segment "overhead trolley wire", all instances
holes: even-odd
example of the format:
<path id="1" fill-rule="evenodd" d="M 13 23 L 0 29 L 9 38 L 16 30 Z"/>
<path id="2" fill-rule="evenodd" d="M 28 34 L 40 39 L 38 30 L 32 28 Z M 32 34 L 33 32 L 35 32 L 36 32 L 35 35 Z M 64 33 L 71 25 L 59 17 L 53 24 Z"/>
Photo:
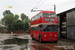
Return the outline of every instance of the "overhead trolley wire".
<path id="1" fill-rule="evenodd" d="M 45 1 L 46 0 L 41 0 L 35 5 L 36 6 L 32 8 L 31 11 L 31 12 L 35 11 L 34 12 L 37 10 L 32 10 L 34 9 L 38 9 L 38 7 L 40 7 Z M 39 10 L 37 11 L 42 11 L 43 10 Z"/>
<path id="2" fill-rule="evenodd" d="M 34 8 L 33 6 L 33 9 L 38 8 L 46 1 L 44 0 L 40 0 L 35 6 Z"/>
<path id="3" fill-rule="evenodd" d="M 36 6 L 43 0 L 40 0 L 33 8 L 33 9 L 37 7 Z"/>
<path id="4" fill-rule="evenodd" d="M 43 1 L 37 8 L 41 6 L 45 1 L 46 0 L 43 0 Z"/>

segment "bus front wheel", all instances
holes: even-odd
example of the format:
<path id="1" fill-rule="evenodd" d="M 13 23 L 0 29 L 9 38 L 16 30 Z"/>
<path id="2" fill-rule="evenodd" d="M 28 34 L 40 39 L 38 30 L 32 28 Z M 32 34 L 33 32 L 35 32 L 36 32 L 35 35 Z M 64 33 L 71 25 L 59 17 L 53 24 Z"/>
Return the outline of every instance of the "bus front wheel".
<path id="1" fill-rule="evenodd" d="M 42 37 L 39 37 L 39 42 L 42 43 Z"/>

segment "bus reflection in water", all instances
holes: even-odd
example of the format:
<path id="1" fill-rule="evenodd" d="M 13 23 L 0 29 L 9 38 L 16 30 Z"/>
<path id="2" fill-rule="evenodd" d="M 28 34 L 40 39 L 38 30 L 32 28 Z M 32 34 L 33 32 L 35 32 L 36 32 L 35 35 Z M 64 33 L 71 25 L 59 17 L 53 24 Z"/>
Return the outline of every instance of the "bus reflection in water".
<path id="1" fill-rule="evenodd" d="M 38 42 L 49 41 L 54 41 L 56 44 L 58 40 L 58 33 L 57 24 L 57 20 L 56 13 L 53 11 L 42 11 L 40 12 L 31 18 L 31 22 L 30 33 L 30 37 L 31 35 L 32 39 L 36 39 L 40 41 Z"/>
<path id="2" fill-rule="evenodd" d="M 50 46 L 46 47 L 48 46 L 36 45 L 30 45 L 30 50 L 59 50 L 59 48 L 54 46 Z"/>
<path id="3" fill-rule="evenodd" d="M 36 45 L 31 45 L 30 48 L 30 50 L 51 50 L 48 48 Z"/>

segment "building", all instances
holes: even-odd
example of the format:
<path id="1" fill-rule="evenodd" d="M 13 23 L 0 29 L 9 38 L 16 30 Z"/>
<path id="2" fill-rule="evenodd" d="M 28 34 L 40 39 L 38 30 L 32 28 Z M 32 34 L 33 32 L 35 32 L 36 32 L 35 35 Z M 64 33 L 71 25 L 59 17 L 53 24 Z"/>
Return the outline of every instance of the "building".
<path id="1" fill-rule="evenodd" d="M 72 9 L 65 11 L 61 13 L 57 14 L 58 24 L 58 28 L 59 38 L 63 38 L 75 40 L 75 8 L 72 8 Z"/>

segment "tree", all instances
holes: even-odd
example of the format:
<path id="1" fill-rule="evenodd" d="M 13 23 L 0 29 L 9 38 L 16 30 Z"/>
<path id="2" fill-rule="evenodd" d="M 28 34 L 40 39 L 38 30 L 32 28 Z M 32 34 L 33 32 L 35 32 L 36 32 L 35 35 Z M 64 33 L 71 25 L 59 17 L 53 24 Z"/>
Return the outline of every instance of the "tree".
<path id="1" fill-rule="evenodd" d="M 29 23 L 27 22 L 25 22 L 25 27 L 24 25 L 26 31 L 27 29 L 28 31 L 29 25 Z"/>
<path id="2" fill-rule="evenodd" d="M 13 30 L 24 30 L 24 22 L 20 20 L 14 20 L 13 25 Z"/>
<path id="3" fill-rule="evenodd" d="M 3 16 L 5 16 L 9 14 L 12 14 L 10 10 L 6 10 L 3 12 Z"/>
<path id="4" fill-rule="evenodd" d="M 8 30 L 12 30 L 12 26 L 14 19 L 14 15 L 13 14 L 9 14 L 9 15 L 4 16 L 4 18 L 2 18 L 2 23 L 3 21 Z"/>
<path id="5" fill-rule="evenodd" d="M 21 15 L 22 22 L 23 21 L 27 20 L 26 19 L 26 16 L 23 12 Z"/>
<path id="6" fill-rule="evenodd" d="M 1 20 L 0 23 L 1 25 Z"/>
<path id="7" fill-rule="evenodd" d="M 5 10 L 3 13 L 4 18 L 3 16 L 2 20 L 2 24 L 4 24 L 6 26 L 7 30 L 10 30 L 8 31 L 13 30 L 27 30 L 25 31 L 29 30 L 30 22 L 30 18 L 29 20 L 28 16 L 26 16 L 23 12 L 21 15 L 21 20 L 19 20 L 19 15 L 15 14 L 15 15 L 9 10 Z"/>
<path id="8" fill-rule="evenodd" d="M 29 20 L 28 16 L 26 16 L 23 12 L 21 15 L 21 18 L 24 23 L 24 27 L 25 31 L 27 31 L 30 25 L 30 18 Z"/>
<path id="9" fill-rule="evenodd" d="M 0 19 L 0 28 L 4 27 L 4 25 L 2 25 L 2 21 Z"/>
<path id="10" fill-rule="evenodd" d="M 19 15 L 15 14 L 15 20 L 18 19 L 19 19 Z"/>

